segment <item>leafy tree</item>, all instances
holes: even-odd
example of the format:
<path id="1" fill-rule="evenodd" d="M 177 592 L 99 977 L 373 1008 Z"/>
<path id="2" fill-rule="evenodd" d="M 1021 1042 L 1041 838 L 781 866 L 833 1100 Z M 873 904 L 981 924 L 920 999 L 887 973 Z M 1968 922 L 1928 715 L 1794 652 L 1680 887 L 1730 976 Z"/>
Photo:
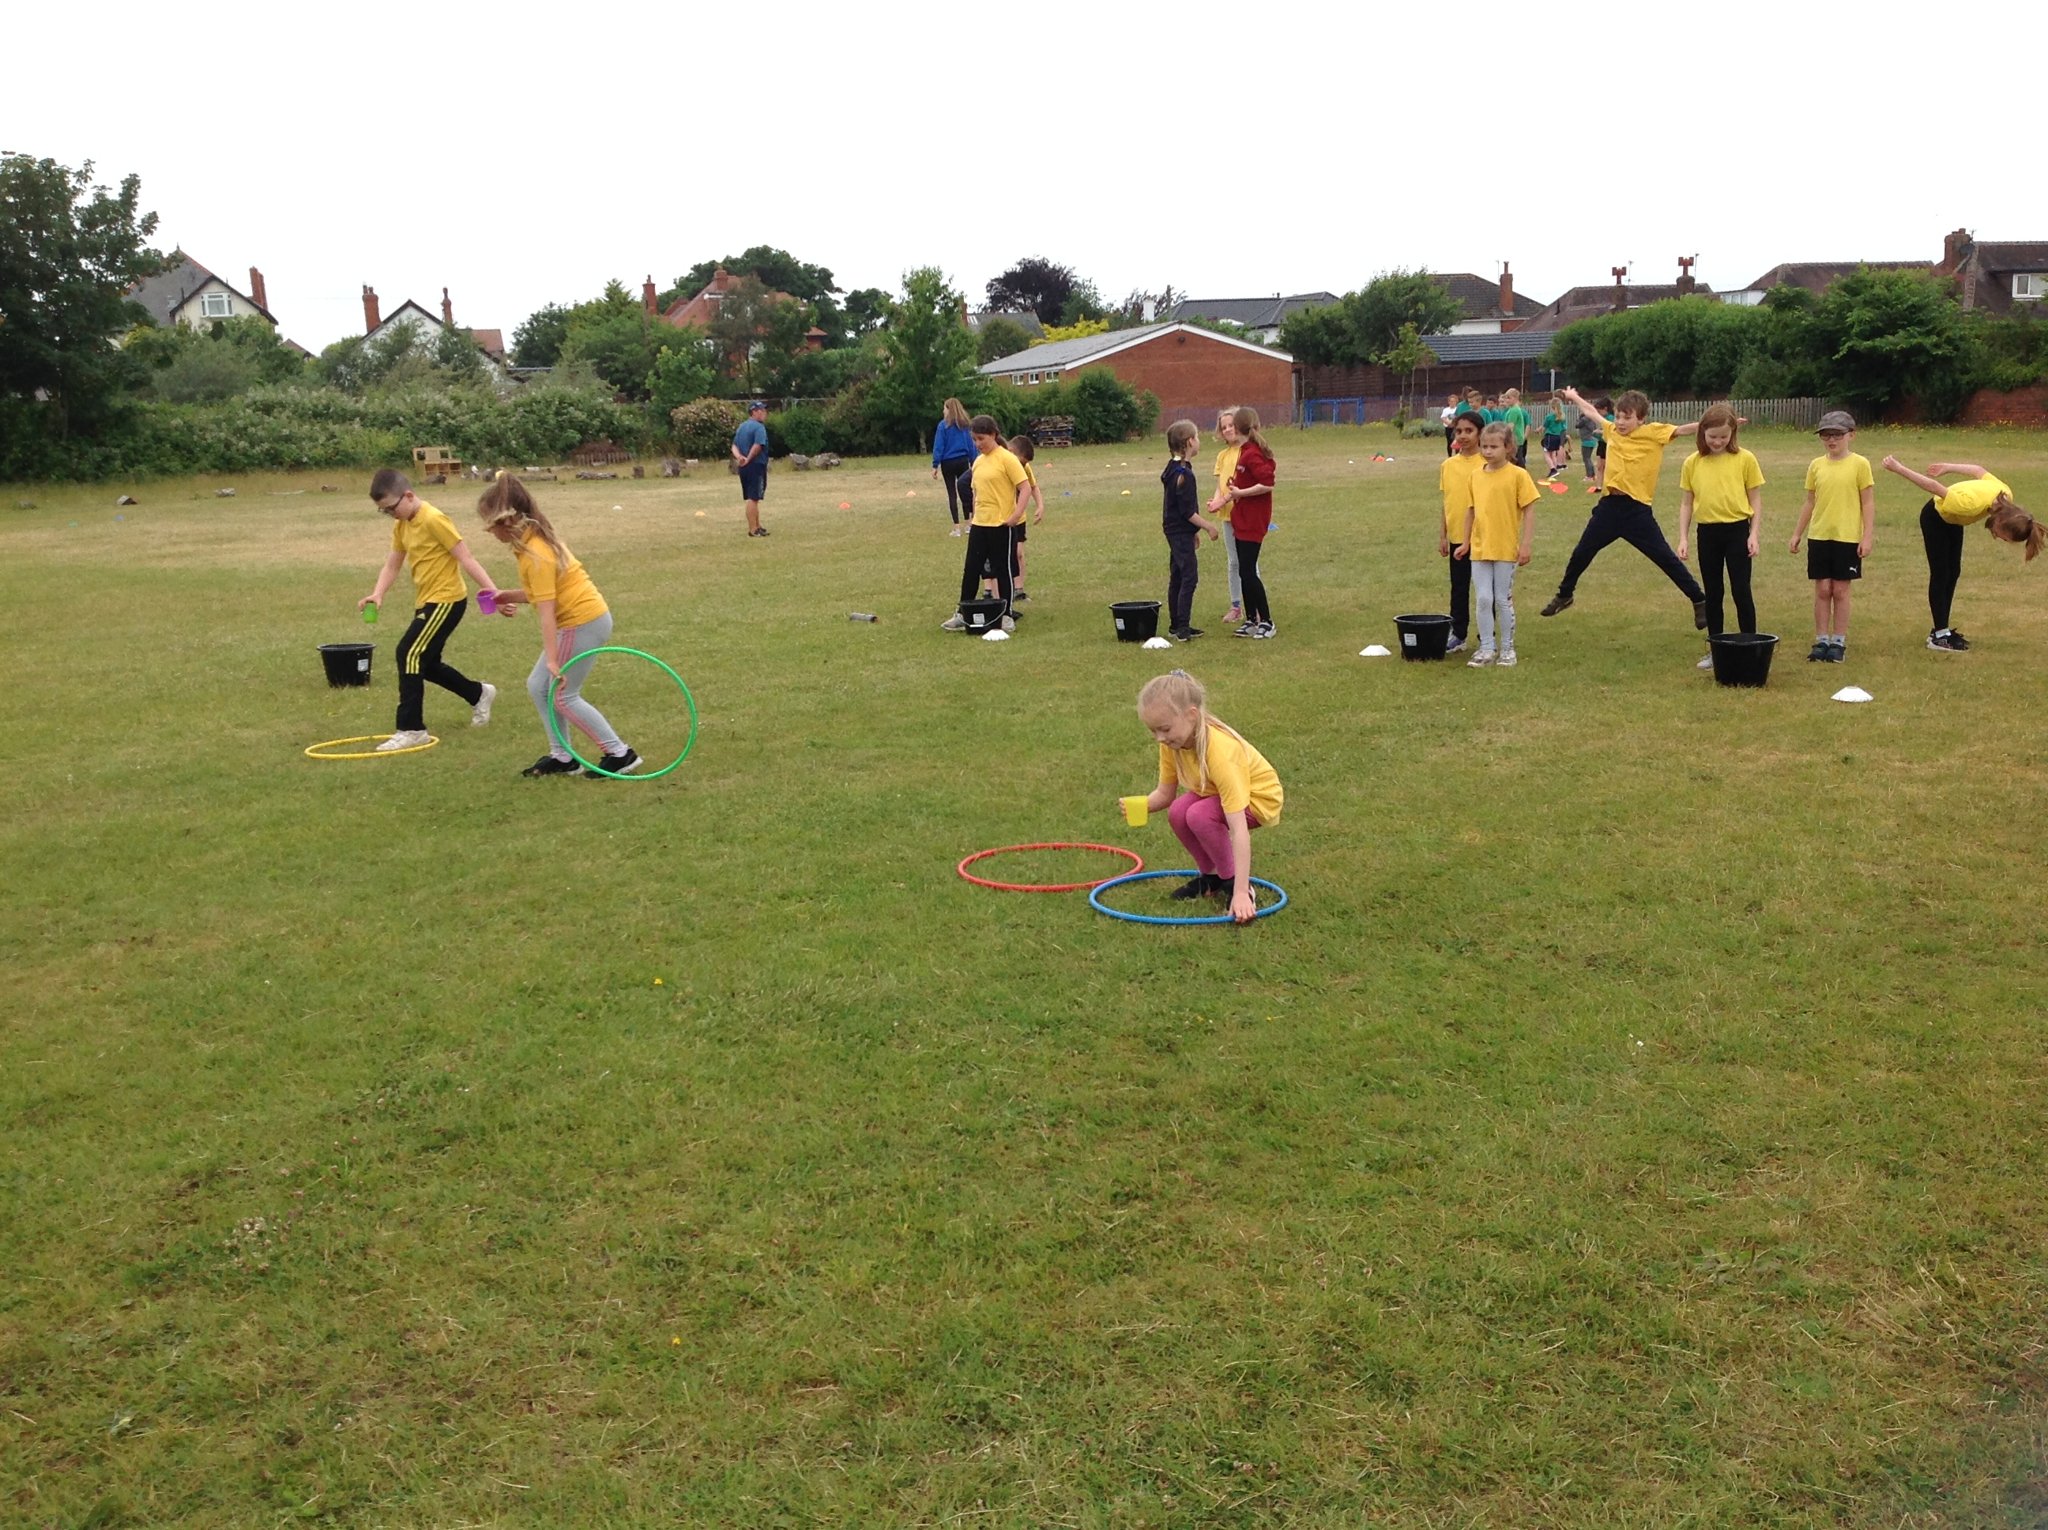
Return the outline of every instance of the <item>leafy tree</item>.
<path id="1" fill-rule="evenodd" d="M 1060 311 L 1060 323 L 1067 326 L 1100 321 L 1107 329 L 1109 316 L 1099 292 L 1092 283 L 1084 279 L 1077 279 Z"/>
<path id="2" fill-rule="evenodd" d="M 513 362 L 520 367 L 552 368 L 556 364 L 567 338 L 571 310 L 563 305 L 550 303 L 530 314 L 514 331 L 512 353 Z"/>
<path id="3" fill-rule="evenodd" d="M 1044 332 L 1043 341 L 1034 343 L 1046 343 L 1090 337 L 1108 332 L 1111 327 L 1110 321 L 1105 317 L 1089 320 L 1082 320 L 1067 324 L 1047 326 Z"/>
<path id="4" fill-rule="evenodd" d="M 1403 327 L 1412 325 L 1419 336 L 1446 332 L 1462 315 L 1462 305 L 1427 271 L 1397 269 L 1381 273 L 1359 291 L 1346 294 L 1336 304 L 1296 311 L 1283 322 L 1279 343 L 1299 359 L 1313 364 L 1354 365 L 1377 363 L 1400 344 Z"/>
<path id="5" fill-rule="evenodd" d="M 428 346 L 434 365 L 448 381 L 459 383 L 484 382 L 491 374 L 470 330 L 442 325 L 434 329 Z"/>
<path id="6" fill-rule="evenodd" d="M 659 300 L 664 310 L 678 298 L 690 298 L 707 286 L 720 267 L 734 277 L 751 277 L 770 292 L 781 292 L 803 303 L 815 304 L 838 295 L 839 290 L 830 269 L 802 262 L 788 252 L 764 245 L 751 247 L 742 254 L 721 259 L 701 261 L 677 279 L 672 289 Z"/>
<path id="7" fill-rule="evenodd" d="M 1102 304 L 1092 285 L 1076 275 L 1072 268 L 1036 256 L 1025 258 L 985 285 L 988 308 L 1013 311 L 1030 309 L 1046 327 L 1101 316 Z"/>
<path id="8" fill-rule="evenodd" d="M 169 403 L 208 402 L 235 396 L 261 384 L 290 382 L 304 375 L 304 359 L 284 345 L 270 324 L 252 315 L 215 320 L 202 327 L 174 324 L 167 327 L 139 326 L 122 341 L 125 352 L 144 369 L 143 386 L 149 395 Z"/>
<path id="9" fill-rule="evenodd" d="M 977 338 L 977 352 L 979 361 L 984 364 L 1026 349 L 1031 343 L 1031 336 L 1021 325 L 1010 319 L 998 317 L 987 321 L 979 332 Z"/>
<path id="10" fill-rule="evenodd" d="M 757 371 L 767 374 L 803 348 L 810 313 L 804 304 L 773 290 L 755 276 L 742 277 L 726 293 L 707 332 L 727 375 L 751 392 L 757 387 Z"/>
<path id="11" fill-rule="evenodd" d="M 684 328 L 669 331 L 674 338 L 661 346 L 644 383 L 650 403 L 664 417 L 669 417 L 674 409 L 708 395 L 715 379 L 715 370 L 710 352 L 699 330 Z"/>
<path id="12" fill-rule="evenodd" d="M 1403 325 L 1396 342 L 1379 357 L 1380 364 L 1401 375 L 1402 383 L 1398 409 L 1401 421 L 1405 425 L 1415 382 L 1414 374 L 1422 366 L 1439 362 L 1440 358 L 1420 336 L 1415 325 L 1411 323 Z"/>
<path id="13" fill-rule="evenodd" d="M 841 308 L 842 317 L 851 336 L 857 339 L 874 331 L 887 322 L 893 307 L 893 302 L 888 293 L 876 288 L 864 288 L 848 293 Z"/>
<path id="14" fill-rule="evenodd" d="M 1837 283 L 1823 296 L 1810 321 L 1815 349 L 1824 359 L 1832 397 L 1874 414 L 1900 398 L 1918 399 L 1931 419 L 1951 419 L 1975 385 L 1975 356 L 1968 325 L 1952 298 L 1947 280 L 1913 272 L 1861 269 Z"/>
<path id="15" fill-rule="evenodd" d="M 959 320 L 960 297 L 937 268 L 925 267 L 906 273 L 903 293 L 889 327 L 882 333 L 887 364 L 868 386 L 861 412 L 870 431 L 903 446 L 923 443 L 946 398 L 957 393 L 973 378 L 974 338 Z"/>
<path id="16" fill-rule="evenodd" d="M 125 293 L 135 282 L 162 269 L 163 257 L 144 243 L 157 227 L 156 213 L 138 213 L 139 178 L 131 173 L 114 192 L 94 183 L 92 161 L 73 171 L 52 160 L 0 153 L 0 398 L 31 402 L 40 391 L 49 401 L 35 422 L 53 439 L 92 429 L 116 412 L 123 389 L 135 380 L 137 364 L 111 343 L 141 316 Z"/>

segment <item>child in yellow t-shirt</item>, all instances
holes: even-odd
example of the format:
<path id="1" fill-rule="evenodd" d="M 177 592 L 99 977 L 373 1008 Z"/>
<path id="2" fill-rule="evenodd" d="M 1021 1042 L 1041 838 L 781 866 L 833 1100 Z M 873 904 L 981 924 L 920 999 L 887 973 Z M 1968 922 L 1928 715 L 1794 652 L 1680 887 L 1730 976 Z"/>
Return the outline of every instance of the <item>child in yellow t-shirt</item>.
<path id="1" fill-rule="evenodd" d="M 1880 466 L 1930 493 L 1919 517 L 1929 566 L 1929 600 L 1933 625 L 1926 646 L 1937 651 L 1967 651 L 1972 645 L 1949 623 L 1953 597 L 1960 576 L 1964 527 L 1981 519 L 1995 539 L 2025 546 L 2025 561 L 2033 561 L 2048 538 L 2048 525 L 2038 521 L 2013 501 L 2009 487 L 1977 464 L 1966 463 L 1931 463 L 1924 474 L 1913 471 L 1888 454 Z M 1964 481 L 1951 485 L 1939 481 L 1946 476 L 1960 476 Z"/>
<path id="2" fill-rule="evenodd" d="M 1471 477 L 1481 469 L 1480 436 L 1484 423 L 1477 411 L 1466 408 L 1455 414 L 1449 431 L 1452 451 L 1439 468 L 1439 488 L 1442 509 L 1438 529 L 1438 556 L 1446 558 L 1449 570 L 1451 631 L 1446 653 L 1462 652 L 1469 627 L 1470 609 L 1471 565 L 1469 560 L 1453 556 L 1453 549 L 1464 538 L 1465 512 L 1471 501 Z"/>
<path id="3" fill-rule="evenodd" d="M 1240 624 L 1243 619 L 1240 555 L 1230 516 L 1233 502 L 1228 491 L 1235 472 L 1241 447 L 1235 424 L 1236 410 L 1234 405 L 1220 412 L 1217 421 L 1217 434 L 1223 444 L 1215 460 L 1216 491 L 1206 507 L 1220 522 L 1226 550 L 1229 607 L 1223 618 L 1225 625 Z"/>
<path id="4" fill-rule="evenodd" d="M 1512 458 L 1517 446 L 1512 425 L 1502 420 L 1483 426 L 1479 446 L 1484 465 L 1469 478 L 1459 544 L 1452 552 L 1453 559 L 1470 563 L 1479 619 L 1479 647 L 1467 667 L 1513 667 L 1518 663 L 1512 590 L 1515 568 L 1526 565 L 1532 557 L 1533 506 L 1539 496 L 1531 475 Z M 1495 648 L 1496 622 L 1499 630 L 1499 648 Z"/>
<path id="5" fill-rule="evenodd" d="M 374 474 L 369 493 L 375 506 L 393 520 L 390 550 L 369 595 L 358 602 L 358 610 L 380 604 L 401 566 L 409 565 L 416 598 L 412 619 L 395 648 L 399 691 L 394 733 L 376 746 L 378 751 L 404 750 L 426 744 L 431 739 L 424 722 L 424 689 L 429 681 L 455 694 L 471 706 L 473 727 L 488 724 L 497 691 L 492 684 L 472 680 L 444 660 L 443 651 L 467 609 L 466 571 L 484 593 L 496 594 L 493 583 L 447 515 L 417 497 L 407 476 L 389 467 Z"/>
<path id="6" fill-rule="evenodd" d="M 1850 449 L 1856 428 L 1853 418 L 1846 410 L 1823 413 L 1816 430 L 1825 448 L 1824 455 L 1813 460 L 1806 473 L 1804 503 L 1788 548 L 1795 555 L 1810 531 L 1807 552 L 1807 572 L 1814 585 L 1815 640 L 1808 662 L 1843 662 L 1854 582 L 1860 578 L 1874 539 L 1874 478 L 1868 460 Z"/>
<path id="7" fill-rule="evenodd" d="M 972 479 L 973 507 L 959 595 L 962 605 L 975 597 L 985 570 L 994 577 L 1004 609 L 1000 616 L 1000 630 L 1014 631 L 1015 624 L 1012 610 L 1011 537 L 1015 527 L 1022 521 L 1031 479 L 1023 464 L 1004 444 L 996 421 L 987 414 L 974 416 L 969 425 L 977 453 Z M 965 631 L 967 619 L 958 611 L 941 624 L 942 630 Z"/>
<path id="8" fill-rule="evenodd" d="M 1007 448 L 1023 466 L 1027 481 L 1025 503 L 1019 508 L 1029 511 L 1035 502 L 1035 513 L 1028 522 L 1020 518 L 1015 526 L 1011 552 L 1012 598 L 1015 603 L 1026 603 L 1030 598 L 1023 585 L 1025 574 L 1025 548 L 1028 525 L 1042 523 L 1045 508 L 1043 492 L 1036 478 L 1033 466 L 1035 445 L 1029 436 L 1021 434 L 1008 439 Z M 993 598 L 994 582 L 992 575 L 984 581 L 983 598 Z"/>
<path id="9" fill-rule="evenodd" d="M 1707 603 L 1707 631 L 1710 638 L 1724 632 L 1724 582 L 1733 595 L 1740 632 L 1753 635 L 1757 630 L 1750 580 L 1760 532 L 1762 472 L 1755 455 L 1737 444 L 1738 415 L 1730 405 L 1718 403 L 1709 406 L 1699 423 L 1699 448 L 1682 464 L 1677 557 L 1688 558 L 1691 528 L 1697 519 L 1701 569 Z M 1712 669 L 1712 656 L 1699 660 L 1700 669 Z"/>
<path id="10" fill-rule="evenodd" d="M 608 644 L 614 624 L 606 602 L 524 487 L 510 474 L 501 473 L 479 500 L 478 513 L 490 535 L 515 552 L 522 589 L 497 595 L 498 610 L 510 617 L 522 603 L 536 608 L 541 625 L 541 652 L 526 684 L 547 736 L 549 751 L 521 773 L 531 778 L 574 773 L 580 770 L 565 740 L 571 726 L 600 746 L 599 770 L 622 776 L 638 768 L 642 760 L 593 705 L 582 699 L 581 690 L 595 661 L 575 662 L 579 656 Z M 548 716 L 548 693 L 555 681 L 555 718 Z"/>
<path id="11" fill-rule="evenodd" d="M 1195 859 L 1198 874 L 1173 892 L 1175 899 L 1228 895 L 1232 918 L 1243 924 L 1256 916 L 1256 901 L 1251 886 L 1250 831 L 1277 823 L 1285 799 L 1278 775 L 1264 756 L 1238 733 L 1207 712 L 1205 687 L 1183 671 L 1176 670 L 1147 682 L 1138 695 L 1138 717 L 1159 745 L 1158 783 L 1146 799 L 1149 811 L 1168 809 L 1172 831 Z"/>
<path id="12" fill-rule="evenodd" d="M 1695 629 L 1706 627 L 1706 594 L 1668 544 L 1651 508 L 1665 447 L 1672 440 L 1696 433 L 1697 424 L 1672 425 L 1648 420 L 1649 398 L 1631 389 L 1615 397 L 1613 418 L 1603 425 L 1603 440 L 1607 449 L 1600 497 L 1569 559 L 1557 592 L 1539 614 L 1549 618 L 1574 605 L 1576 584 L 1600 551 L 1617 540 L 1625 540 L 1652 562 L 1692 603 Z M 1595 413 L 1595 406 L 1571 387 L 1564 387 L 1560 394 L 1587 414 Z"/>

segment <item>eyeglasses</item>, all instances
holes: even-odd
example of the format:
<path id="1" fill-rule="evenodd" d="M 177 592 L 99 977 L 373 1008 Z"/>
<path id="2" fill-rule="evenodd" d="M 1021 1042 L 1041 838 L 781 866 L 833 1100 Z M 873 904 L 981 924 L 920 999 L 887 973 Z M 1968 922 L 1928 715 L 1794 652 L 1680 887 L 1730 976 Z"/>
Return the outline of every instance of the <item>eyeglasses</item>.
<path id="1" fill-rule="evenodd" d="M 401 493 L 390 505 L 378 503 L 376 507 L 381 513 L 395 514 L 403 502 L 405 495 Z"/>

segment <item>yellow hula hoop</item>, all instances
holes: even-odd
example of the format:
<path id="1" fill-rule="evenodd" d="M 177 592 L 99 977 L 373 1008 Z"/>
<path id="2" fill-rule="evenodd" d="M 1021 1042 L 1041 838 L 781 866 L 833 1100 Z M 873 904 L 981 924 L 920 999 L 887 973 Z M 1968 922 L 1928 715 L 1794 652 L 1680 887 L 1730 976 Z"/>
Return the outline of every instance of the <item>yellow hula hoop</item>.
<path id="1" fill-rule="evenodd" d="M 310 746 L 303 751 L 306 757 L 319 760 L 341 760 L 387 758 L 431 749 L 441 741 L 437 736 L 430 735 L 426 743 L 395 750 L 379 750 L 327 753 L 323 752 L 341 745 L 387 739 L 394 735 L 367 735 L 327 741 Z"/>

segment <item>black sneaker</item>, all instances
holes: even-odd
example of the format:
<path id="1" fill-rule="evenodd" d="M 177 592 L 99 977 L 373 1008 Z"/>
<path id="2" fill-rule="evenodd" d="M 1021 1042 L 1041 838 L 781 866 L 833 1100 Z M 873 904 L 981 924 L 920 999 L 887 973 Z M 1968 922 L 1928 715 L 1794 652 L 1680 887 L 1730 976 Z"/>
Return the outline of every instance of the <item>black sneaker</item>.
<path id="1" fill-rule="evenodd" d="M 1012 598 L 1013 604 L 1029 602 L 1030 598 L 1029 593 L 1020 588 L 1014 590 Z"/>
<path id="2" fill-rule="evenodd" d="M 522 776 L 533 778 L 577 773 L 581 768 L 573 761 L 559 760 L 550 755 L 542 757 L 521 772 Z"/>
<path id="3" fill-rule="evenodd" d="M 1948 646 L 1951 651 L 1969 651 L 1971 644 L 1958 629 L 1951 628 L 1948 633 Z"/>
<path id="4" fill-rule="evenodd" d="M 1704 597 L 1694 600 L 1692 604 L 1696 630 L 1705 630 L 1707 626 L 1707 603 Z"/>
<path id="5" fill-rule="evenodd" d="M 1170 895 L 1174 900 L 1189 901 L 1206 895 L 1210 890 L 1209 884 L 1212 878 L 1205 874 L 1198 874 L 1177 888 Z"/>
<path id="6" fill-rule="evenodd" d="M 1170 629 L 1170 636 L 1179 641 L 1184 642 L 1190 641 L 1203 635 L 1203 630 L 1190 627 Z"/>
<path id="7" fill-rule="evenodd" d="M 1830 659 L 1831 645 L 1826 638 L 1816 638 L 1807 656 L 1808 662 L 1826 662 Z"/>
<path id="8" fill-rule="evenodd" d="M 1209 884 L 1208 895 L 1214 897 L 1230 898 L 1234 893 L 1234 882 L 1217 875 L 1212 875 L 1207 878 Z"/>
<path id="9" fill-rule="evenodd" d="M 641 757 L 628 745 L 620 754 L 608 754 L 601 757 L 598 764 L 602 772 L 608 772 L 615 776 L 628 774 L 637 769 L 642 763 Z M 601 779 L 607 778 L 598 771 L 585 771 L 586 775 Z"/>
<path id="10" fill-rule="evenodd" d="M 1836 641 L 1827 645 L 1826 662 L 1835 663 L 1841 663 L 1845 661 L 1846 645 L 1844 641 Z"/>
<path id="11" fill-rule="evenodd" d="M 1571 607 L 1574 603 L 1574 598 L 1570 595 L 1559 593 L 1553 597 L 1541 610 L 1539 614 L 1544 617 L 1554 616 Z"/>

